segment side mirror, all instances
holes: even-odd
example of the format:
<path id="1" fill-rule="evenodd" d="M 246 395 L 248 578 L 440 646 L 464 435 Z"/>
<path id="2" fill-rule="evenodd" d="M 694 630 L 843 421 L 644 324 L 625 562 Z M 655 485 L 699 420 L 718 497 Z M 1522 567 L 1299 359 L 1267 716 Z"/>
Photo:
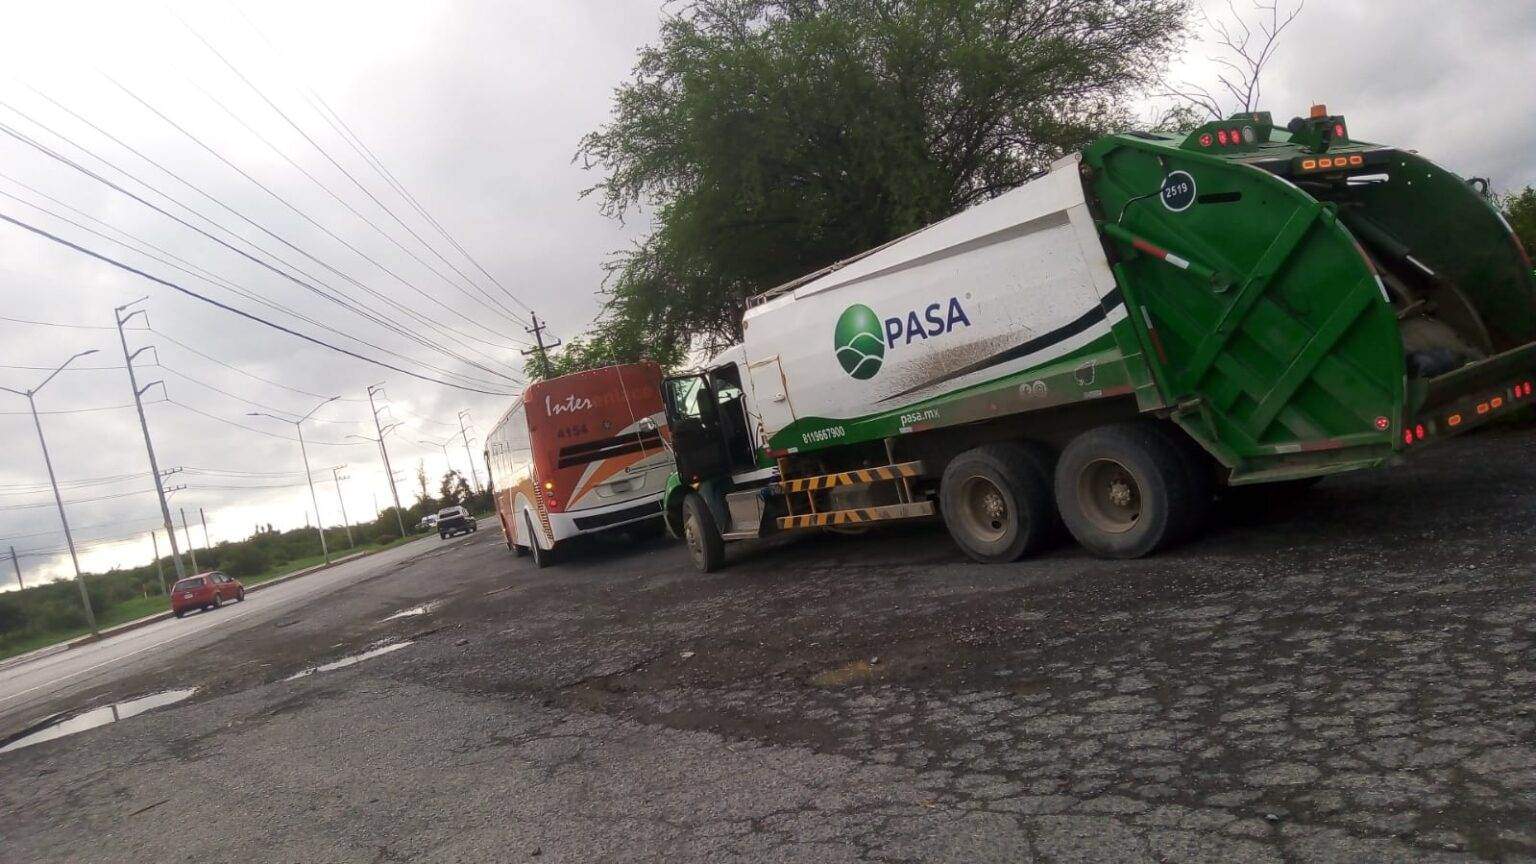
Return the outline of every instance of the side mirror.
<path id="1" fill-rule="evenodd" d="M 659 431 L 659 426 L 652 417 L 648 416 L 641 419 L 638 424 L 640 429 L 643 433 L 651 433 Z M 659 438 L 664 448 L 675 457 L 675 452 L 670 441 L 666 436 L 658 435 Z"/>

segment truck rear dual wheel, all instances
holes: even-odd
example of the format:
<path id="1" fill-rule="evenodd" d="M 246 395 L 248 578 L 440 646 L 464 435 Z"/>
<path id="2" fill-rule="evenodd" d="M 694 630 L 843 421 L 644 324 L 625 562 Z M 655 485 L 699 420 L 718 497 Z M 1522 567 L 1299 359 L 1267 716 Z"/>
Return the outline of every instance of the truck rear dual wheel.
<path id="1" fill-rule="evenodd" d="M 1094 428 L 1076 437 L 1063 452 L 1055 470 L 1055 492 L 1062 519 L 1076 540 L 1094 555 L 1111 558 L 1134 558 L 1144 556 L 1178 539 L 1194 526 L 1199 510 L 1189 459 L 1169 433 L 1143 421 Z"/>
<path id="2" fill-rule="evenodd" d="M 1049 454 L 1028 444 L 998 443 L 970 449 L 951 460 L 940 481 L 940 506 L 947 529 L 959 547 L 970 557 L 982 563 L 1007 563 L 1043 548 L 1057 531 L 1058 518 L 1052 498 Z"/>

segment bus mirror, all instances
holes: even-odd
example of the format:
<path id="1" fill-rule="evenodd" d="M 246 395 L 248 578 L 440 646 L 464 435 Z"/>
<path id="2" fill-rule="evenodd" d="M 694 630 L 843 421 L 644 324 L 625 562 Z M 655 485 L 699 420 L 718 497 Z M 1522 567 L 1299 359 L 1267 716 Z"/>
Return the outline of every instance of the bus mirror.
<path id="1" fill-rule="evenodd" d="M 650 417 L 643 417 L 638 424 L 639 428 L 642 433 L 653 433 L 658 432 L 659 427 L 655 420 Z M 666 436 L 659 436 L 659 438 L 664 448 L 670 453 L 674 453 L 671 443 Z"/>

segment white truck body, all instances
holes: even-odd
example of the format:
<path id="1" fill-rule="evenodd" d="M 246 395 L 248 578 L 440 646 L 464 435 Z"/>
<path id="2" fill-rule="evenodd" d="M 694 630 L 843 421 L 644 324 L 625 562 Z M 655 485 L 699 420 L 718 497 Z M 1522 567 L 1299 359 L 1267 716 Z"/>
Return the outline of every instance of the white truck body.
<path id="1" fill-rule="evenodd" d="M 1126 315 L 1085 201 L 1076 155 L 1060 160 L 1048 173 L 1012 191 L 896 241 L 846 265 L 764 300 L 744 314 L 744 346 L 753 404 L 763 438 L 791 452 L 841 436 L 837 422 L 868 417 L 1039 366 L 1109 335 L 1111 325 Z M 880 333 L 847 336 L 877 320 Z M 793 424 L 803 440 L 784 440 L 780 433 Z M 851 310 L 863 305 L 872 315 Z M 828 322 L 840 323 L 835 334 Z"/>

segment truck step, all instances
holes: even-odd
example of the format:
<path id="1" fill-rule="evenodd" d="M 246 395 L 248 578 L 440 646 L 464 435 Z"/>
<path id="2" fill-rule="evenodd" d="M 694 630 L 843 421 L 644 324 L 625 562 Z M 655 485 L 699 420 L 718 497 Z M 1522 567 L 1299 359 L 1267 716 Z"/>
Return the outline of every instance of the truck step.
<path id="1" fill-rule="evenodd" d="M 918 477 L 923 474 L 924 465 L 920 460 L 897 464 L 817 476 L 786 480 L 777 484 L 780 491 L 789 494 L 816 491 L 844 485 L 854 485 Z"/>
<path id="2" fill-rule="evenodd" d="M 930 516 L 937 512 L 936 505 L 930 501 L 915 502 L 781 517 L 777 519 L 778 527 L 785 530 L 836 525 L 863 524 L 874 522 Z"/>

